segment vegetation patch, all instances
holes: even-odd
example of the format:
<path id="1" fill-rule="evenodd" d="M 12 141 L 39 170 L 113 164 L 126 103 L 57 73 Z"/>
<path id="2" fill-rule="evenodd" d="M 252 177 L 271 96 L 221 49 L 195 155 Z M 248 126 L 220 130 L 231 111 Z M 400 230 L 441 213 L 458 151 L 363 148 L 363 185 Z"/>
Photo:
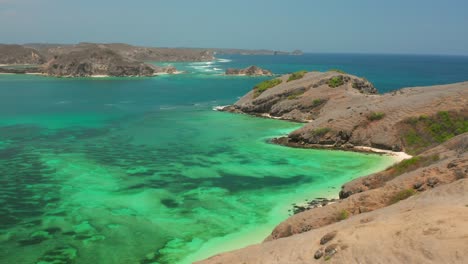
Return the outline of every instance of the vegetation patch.
<path id="1" fill-rule="evenodd" d="M 416 194 L 416 191 L 413 189 L 406 189 L 401 191 L 400 191 L 393 196 L 390 200 L 389 204 L 394 204 L 402 200 L 404 200 Z"/>
<path id="2" fill-rule="evenodd" d="M 344 209 L 340 211 L 337 214 L 336 220 L 337 219 L 339 221 L 345 220 L 346 219 L 350 217 L 348 216 L 350 216 L 348 211 Z"/>
<path id="3" fill-rule="evenodd" d="M 253 88 L 254 92 L 254 98 L 258 97 L 259 95 L 265 91 L 278 85 L 283 82 L 282 81 L 281 79 L 270 79 L 272 80 L 267 80 L 262 82 L 258 84 Z"/>
<path id="4" fill-rule="evenodd" d="M 304 70 L 302 71 L 300 71 L 292 73 L 289 77 L 287 81 L 288 82 L 296 80 L 303 78 L 303 76 L 308 72 Z"/>
<path id="5" fill-rule="evenodd" d="M 385 116 L 385 113 L 381 112 L 372 112 L 372 113 L 367 116 L 369 117 L 367 117 L 369 121 L 373 121 L 380 120 Z"/>
<path id="6" fill-rule="evenodd" d="M 331 71 L 343 74 L 348 74 L 344 71 L 339 69 L 332 69 L 328 70 Z"/>
<path id="7" fill-rule="evenodd" d="M 330 130 L 332 129 L 324 127 L 326 128 L 318 128 L 314 130 L 311 132 L 313 136 L 315 136 L 319 137 L 323 136 L 329 132 L 332 131 Z"/>
<path id="8" fill-rule="evenodd" d="M 401 125 L 399 131 L 406 151 L 411 154 L 415 154 L 420 153 L 429 148 L 442 143 L 460 134 L 468 132 L 468 111 L 466 110 L 459 112 L 452 112 L 442 111 L 433 116 L 427 116 L 423 115 L 405 120 Z"/>
<path id="9" fill-rule="evenodd" d="M 312 102 L 312 107 L 316 107 L 321 105 L 325 103 L 327 101 L 324 99 L 320 98 L 318 99 L 314 99 Z"/>
<path id="10" fill-rule="evenodd" d="M 391 176 L 397 176 L 417 169 L 423 167 L 427 166 L 439 160 L 440 159 L 439 155 L 435 154 L 436 155 L 424 156 L 416 156 L 409 159 L 404 160 L 399 163 L 392 166 L 387 169 L 390 173 Z"/>
<path id="11" fill-rule="evenodd" d="M 332 88 L 335 88 L 340 86 L 344 84 L 343 76 L 335 76 L 328 80 L 328 86 Z"/>
<path id="12" fill-rule="evenodd" d="M 301 96 L 301 95 L 305 93 L 305 90 L 298 90 L 300 91 L 296 91 L 291 94 L 287 97 L 288 100 L 292 100 L 296 99 Z"/>

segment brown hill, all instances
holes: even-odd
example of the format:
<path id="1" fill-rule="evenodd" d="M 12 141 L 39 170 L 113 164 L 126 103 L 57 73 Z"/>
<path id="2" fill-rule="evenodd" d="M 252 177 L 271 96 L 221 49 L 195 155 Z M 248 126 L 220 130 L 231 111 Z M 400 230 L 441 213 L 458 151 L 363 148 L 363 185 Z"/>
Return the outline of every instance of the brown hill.
<path id="1" fill-rule="evenodd" d="M 433 123 L 447 127 L 460 125 L 468 116 L 468 82 L 455 84 L 426 87 L 407 88 L 391 93 L 380 95 L 371 83 L 364 79 L 355 76 L 334 71 L 324 73 L 318 72 L 310 72 L 297 79 L 291 80 L 291 75 L 286 75 L 258 85 L 250 92 L 232 106 L 225 108 L 226 111 L 238 112 L 261 116 L 306 122 L 309 123 L 300 129 L 291 133 L 288 137 L 276 140 L 278 143 L 298 147 L 314 147 L 323 146 L 349 149 L 355 146 L 366 146 L 392 150 L 408 150 L 413 153 L 418 153 L 429 147 L 440 143 L 443 138 L 438 137 L 430 138 L 432 134 L 436 135 L 437 131 L 429 129 Z M 463 127 L 459 127 L 448 133 L 447 137 L 452 137 L 463 132 Z"/>
<path id="2" fill-rule="evenodd" d="M 73 50 L 59 55 L 55 55 L 53 59 L 48 62 L 44 68 L 44 72 L 48 75 L 55 76 L 78 77 L 85 77 L 98 75 L 119 76 L 152 76 L 155 72 L 155 68 L 147 64 L 140 62 L 131 60 L 124 57 L 109 48 L 98 45 L 88 45 L 90 46 L 76 48 Z"/>
<path id="3" fill-rule="evenodd" d="M 0 44 L 0 64 L 14 65 L 21 64 L 19 65 L 39 64 L 43 64 L 45 61 L 45 57 L 36 50 L 31 48 L 27 48 L 19 45 L 10 45 Z"/>

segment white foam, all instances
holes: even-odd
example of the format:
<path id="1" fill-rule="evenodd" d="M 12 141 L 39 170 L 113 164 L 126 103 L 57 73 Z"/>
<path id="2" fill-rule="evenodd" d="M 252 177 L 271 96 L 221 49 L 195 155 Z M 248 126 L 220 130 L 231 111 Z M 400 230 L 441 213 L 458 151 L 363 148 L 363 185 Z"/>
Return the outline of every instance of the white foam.
<path id="1" fill-rule="evenodd" d="M 233 60 L 225 59 L 217 59 L 218 62 L 225 63 L 230 62 Z"/>
<path id="2" fill-rule="evenodd" d="M 220 111 L 224 109 L 224 108 L 229 106 L 230 105 L 226 105 L 222 106 L 215 106 L 211 109 L 215 111 Z"/>

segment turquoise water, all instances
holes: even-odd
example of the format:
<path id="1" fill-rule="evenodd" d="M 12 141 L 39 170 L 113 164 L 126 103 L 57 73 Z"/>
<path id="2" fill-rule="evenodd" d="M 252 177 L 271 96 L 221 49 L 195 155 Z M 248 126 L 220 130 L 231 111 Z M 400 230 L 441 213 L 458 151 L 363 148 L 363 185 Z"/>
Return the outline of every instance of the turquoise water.
<path id="1" fill-rule="evenodd" d="M 290 214 L 291 204 L 322 196 L 336 196 L 341 184 L 352 179 L 384 168 L 393 162 L 388 157 L 333 151 L 295 149 L 269 144 L 268 139 L 298 128 L 300 124 L 211 111 L 212 107 L 232 103 L 263 78 L 219 76 L 224 68 L 244 64 L 247 57 L 238 56 L 212 63 L 183 63 L 176 66 L 190 73 L 182 75 L 151 78 L 63 79 L 16 75 L 0 75 L 0 259 L 2 263 L 186 263 L 263 240 L 277 224 Z M 295 57 L 286 56 L 270 63 L 280 69 L 290 58 L 293 71 Z M 263 61 L 255 56 L 250 59 Z"/>

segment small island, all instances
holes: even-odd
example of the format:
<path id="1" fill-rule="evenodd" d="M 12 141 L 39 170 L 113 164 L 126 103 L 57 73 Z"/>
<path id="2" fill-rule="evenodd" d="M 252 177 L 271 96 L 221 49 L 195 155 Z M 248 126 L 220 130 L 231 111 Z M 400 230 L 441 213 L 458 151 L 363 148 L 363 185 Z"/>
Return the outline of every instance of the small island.
<path id="1" fill-rule="evenodd" d="M 249 66 L 249 67 L 242 69 L 238 69 L 230 68 L 225 71 L 225 74 L 228 75 L 247 76 L 272 76 L 273 74 L 271 71 L 263 69 L 259 67 L 255 66 Z"/>

